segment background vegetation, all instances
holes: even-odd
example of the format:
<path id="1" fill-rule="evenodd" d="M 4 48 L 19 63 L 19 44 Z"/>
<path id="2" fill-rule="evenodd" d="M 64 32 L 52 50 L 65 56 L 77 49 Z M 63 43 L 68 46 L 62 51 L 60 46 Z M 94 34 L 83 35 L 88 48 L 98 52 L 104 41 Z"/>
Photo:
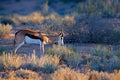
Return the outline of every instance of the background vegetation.
<path id="1" fill-rule="evenodd" d="M 64 31 L 66 35 L 65 40 L 66 43 L 84 42 L 85 43 L 99 43 L 116 44 L 120 42 L 120 37 L 119 39 L 120 33 L 119 21 L 120 13 L 119 4 L 120 4 L 119 0 L 99 0 L 101 1 L 93 0 L 52 0 L 54 1 L 49 0 L 45 0 L 43 1 L 38 1 L 34 7 L 34 9 L 35 11 L 29 14 L 27 12 L 29 11 L 25 10 L 23 11 L 26 13 L 22 14 L 20 10 L 15 10 L 16 14 L 15 15 L 14 11 L 9 13 L 9 15 L 6 13 L 7 9 L 2 9 L 0 20 L 2 24 L 11 24 L 14 26 L 23 26 L 21 25 L 26 24 L 29 26 L 34 26 L 40 29 L 41 30 L 43 30 L 48 33 L 56 31 L 59 32 L 61 29 L 61 25 L 64 29 Z M 8 1 L 6 1 L 7 2 L 10 4 L 12 4 L 12 2 Z M 20 0 L 18 1 L 15 2 L 23 2 Z M 59 5 L 55 5 L 55 3 L 57 4 Z M 6 17 L 3 15 L 7 15 Z M 2 1 L 2 2 L 6 2 L 4 1 Z M 1 7 L 3 7 L 2 4 Z M 57 7 L 60 6 L 62 7 Z M 32 28 L 34 27 L 29 27 Z"/>

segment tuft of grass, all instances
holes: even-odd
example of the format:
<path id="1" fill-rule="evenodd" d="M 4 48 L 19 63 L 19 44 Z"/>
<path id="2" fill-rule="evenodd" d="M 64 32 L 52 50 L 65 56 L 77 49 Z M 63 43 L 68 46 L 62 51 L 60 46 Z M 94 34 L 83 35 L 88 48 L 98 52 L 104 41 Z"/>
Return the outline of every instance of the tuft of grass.
<path id="1" fill-rule="evenodd" d="M 61 46 L 53 45 L 53 47 L 48 49 L 46 52 L 47 54 L 52 55 L 57 55 L 61 58 L 59 59 L 65 62 L 67 61 L 68 57 L 74 54 L 74 52 L 70 49 L 65 46 Z"/>
<path id="2" fill-rule="evenodd" d="M 52 55 L 56 55 L 60 56 L 60 61 L 69 66 L 73 68 L 78 68 L 83 59 L 82 60 L 82 55 L 79 53 L 75 53 L 72 48 L 73 47 L 70 48 L 66 46 L 61 46 L 53 45 L 53 47 L 48 49 L 46 52 L 47 54 Z"/>
<path id="3" fill-rule="evenodd" d="M 26 59 L 26 63 L 31 64 L 37 65 L 41 67 L 42 67 L 47 64 L 50 65 L 58 66 L 56 65 L 58 65 L 60 60 L 59 56 L 55 55 L 54 56 L 50 55 L 44 55 L 39 58 L 34 54 L 31 55 L 33 56 L 30 56 L 26 57 L 27 61 Z"/>
<path id="4" fill-rule="evenodd" d="M 1 24 L 0 25 L 0 38 L 2 38 L 11 32 L 12 26 L 8 24 L 7 25 Z"/>
<path id="5" fill-rule="evenodd" d="M 45 68 L 49 68 L 49 65 L 52 65 L 52 67 L 57 67 L 59 65 L 59 61 L 60 61 L 59 57 L 55 55 L 54 56 L 50 55 L 52 56 L 48 55 L 41 56 L 39 59 L 35 54 L 32 54 L 32 56 L 27 56 L 13 55 L 9 53 L 10 54 L 6 54 L 4 53 L 0 56 L 0 60 L 1 68 L 3 67 L 5 70 L 9 70 L 21 68 L 27 69 L 31 70 L 36 71 L 38 70 L 39 72 L 40 68 L 47 69 Z"/>
<path id="6" fill-rule="evenodd" d="M 57 70 L 52 74 L 51 75 L 52 80 L 88 80 L 88 76 L 73 70 L 69 68 L 61 68 Z"/>
<path id="7" fill-rule="evenodd" d="M 5 70 L 14 69 L 18 68 L 21 64 L 24 64 L 23 58 L 22 57 L 13 55 L 9 53 L 8 54 L 4 53 L 0 56 L 0 63 L 4 68 Z"/>
<path id="8" fill-rule="evenodd" d="M 53 45 L 51 49 L 50 47 L 47 52 L 46 50 L 47 55 L 48 54 L 57 55 L 62 56 L 66 55 L 70 55 L 74 53 L 72 50 L 65 46 L 63 46 Z"/>

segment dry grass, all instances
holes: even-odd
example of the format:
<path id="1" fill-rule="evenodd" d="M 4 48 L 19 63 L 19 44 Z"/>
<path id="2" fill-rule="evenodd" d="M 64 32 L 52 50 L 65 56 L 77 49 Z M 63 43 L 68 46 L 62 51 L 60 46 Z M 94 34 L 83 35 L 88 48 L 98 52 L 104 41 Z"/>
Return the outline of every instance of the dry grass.
<path id="1" fill-rule="evenodd" d="M 29 56 L 23 55 L 25 56 L 17 55 L 13 55 L 9 53 L 8 54 L 2 53 L 4 54 L 0 56 L 0 63 L 2 68 L 6 70 L 16 69 L 21 68 L 30 68 L 28 69 L 36 68 L 45 67 L 47 65 L 52 65 L 56 67 L 59 65 L 59 61 L 60 61 L 59 57 L 55 55 L 54 56 L 50 55 L 46 55 L 39 57 L 41 58 L 38 57 L 34 54 L 31 55 L 33 56 Z M 32 65 L 30 66 L 32 67 L 28 67 L 29 65 L 28 64 Z"/>
<path id="2" fill-rule="evenodd" d="M 9 34 L 12 29 L 12 26 L 8 24 L 7 25 L 1 24 L 0 25 L 0 38 L 2 38 Z"/>
<path id="3" fill-rule="evenodd" d="M 79 64 L 83 65 L 86 63 L 82 63 L 88 59 L 90 60 L 91 56 L 88 57 L 90 58 L 84 58 L 84 56 L 80 54 L 74 52 L 70 49 L 65 46 L 59 47 L 61 46 L 56 46 L 54 45 L 52 49 L 51 47 L 51 51 L 55 53 L 53 54 L 52 55 L 50 51 L 46 52 L 49 53 L 39 57 L 37 57 L 35 53 L 32 53 L 31 57 L 30 55 L 17 55 L 15 56 L 11 54 L 4 54 L 0 56 L 0 71 L 8 71 L 6 72 L 0 73 L 0 79 L 13 80 L 32 80 L 119 80 L 120 78 L 120 71 L 119 69 L 112 72 L 113 73 L 104 72 L 100 72 L 92 70 L 90 70 L 86 72 L 82 72 L 82 69 L 79 68 L 80 65 Z M 61 66 L 60 61 L 62 59 L 66 59 L 68 63 L 62 64 Z M 61 55 L 63 55 L 67 57 L 61 58 Z M 67 64 L 68 66 L 63 66 Z M 105 49 L 104 47 L 105 51 L 108 51 Z M 118 64 L 113 64 L 116 65 Z M 75 67 L 73 66 L 76 65 Z M 72 67 L 74 68 L 69 68 Z M 101 56 L 100 54 L 99 56 Z M 94 64 L 96 64 L 95 62 Z"/>
<path id="4" fill-rule="evenodd" d="M 91 71 L 91 73 L 89 73 L 90 77 L 88 78 L 91 80 L 119 80 L 120 78 L 120 70 L 117 71 L 116 71 L 113 73 L 101 72 L 95 71 Z"/>
<path id="5" fill-rule="evenodd" d="M 32 22 L 36 23 L 40 23 L 44 20 L 44 16 L 39 12 L 35 12 L 31 14 L 26 16 L 23 16 L 15 14 L 12 18 L 12 20 L 16 23 L 14 24 L 19 25 L 23 22 L 27 22 L 26 23 L 30 22 L 34 23 Z"/>
<path id="6" fill-rule="evenodd" d="M 4 73 L 3 74 L 4 76 L 0 79 L 3 80 L 5 79 L 6 80 L 42 80 L 42 77 L 38 75 L 40 74 L 34 72 L 30 70 L 26 70 L 20 69 L 21 70 L 11 71 Z"/>
<path id="7" fill-rule="evenodd" d="M 6 69 L 13 69 L 14 68 L 15 69 L 19 67 L 21 65 L 25 63 L 23 58 L 20 56 L 13 56 L 13 55 L 9 53 L 8 54 L 2 53 L 4 54 L 0 56 L 0 64 L 2 64 L 3 68 Z"/>
<path id="8" fill-rule="evenodd" d="M 40 29 L 45 31 L 46 29 L 46 28 L 50 30 L 51 27 L 51 30 L 56 30 L 56 31 L 61 29 L 61 26 L 65 26 L 63 25 L 66 24 L 70 26 L 71 25 L 75 24 L 75 17 L 73 16 L 67 15 L 63 16 L 59 16 L 58 14 L 54 12 L 55 13 L 51 13 L 47 15 L 46 16 L 41 14 L 41 12 L 34 12 L 29 15 L 25 16 L 18 15 L 16 14 L 12 16 L 14 17 L 11 17 L 11 20 L 17 25 L 21 25 L 21 23 L 34 24 L 38 24 L 40 27 Z"/>
<path id="9" fill-rule="evenodd" d="M 88 80 L 88 76 L 81 73 L 73 70 L 69 68 L 62 68 L 54 72 L 51 76 L 52 80 Z"/>
<path id="10" fill-rule="evenodd" d="M 0 73 L 0 78 L 2 79 L 11 80 L 9 79 L 13 80 L 17 79 L 18 80 L 27 80 L 31 79 L 42 80 L 118 80 L 120 79 L 119 60 L 119 54 L 114 51 L 110 51 L 112 50 L 108 47 L 104 46 L 106 47 L 99 46 L 93 49 L 93 51 L 89 54 L 87 54 L 77 53 L 72 50 L 74 50 L 71 46 L 70 48 L 66 46 L 60 46 L 52 45 L 54 46 L 47 51 L 46 50 L 46 54 L 39 57 L 34 53 L 33 53 L 30 55 L 17 55 L 7 54 L 3 53 L 0 57 L 0 71 L 4 73 Z M 63 61 L 62 65 L 61 62 L 61 61 Z M 111 73 L 109 73 L 110 70 Z M 99 70 L 101 71 L 96 71 Z M 104 69 L 104 73 L 103 71 Z M 107 70 L 108 72 L 106 72 Z M 4 71 L 6 72 L 3 72 Z"/>
<path id="11" fill-rule="evenodd" d="M 37 65 L 41 67 L 42 67 L 47 64 L 57 66 L 58 65 L 60 60 L 58 56 L 57 55 L 51 56 L 53 55 L 47 55 L 41 56 L 39 59 L 35 54 L 31 54 L 33 55 L 31 56 L 26 57 L 26 63 L 29 64 L 29 63 L 32 64 Z"/>
<path id="12" fill-rule="evenodd" d="M 119 80 L 120 78 L 120 71 L 119 71 L 112 73 L 103 72 L 93 71 L 89 72 L 91 73 L 84 74 L 69 68 L 61 68 L 57 70 L 53 73 L 48 75 L 46 74 L 41 73 L 40 75 L 37 73 L 30 70 L 26 70 L 22 69 L 14 71 L 10 71 L 8 72 L 2 73 L 2 77 L 0 77 L 1 80 L 5 79 L 6 80 L 17 80 L 15 79 L 20 80 Z"/>

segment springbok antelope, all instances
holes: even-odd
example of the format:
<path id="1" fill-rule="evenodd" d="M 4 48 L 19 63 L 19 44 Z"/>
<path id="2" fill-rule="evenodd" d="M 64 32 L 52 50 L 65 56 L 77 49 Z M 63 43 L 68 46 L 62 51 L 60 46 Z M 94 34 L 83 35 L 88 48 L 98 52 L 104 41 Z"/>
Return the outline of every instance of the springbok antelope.
<path id="1" fill-rule="evenodd" d="M 53 43 L 57 40 L 58 45 L 64 45 L 63 38 L 63 32 L 62 32 L 58 35 L 52 36 L 48 36 L 42 32 L 30 29 L 22 29 L 20 30 L 15 33 L 14 44 L 14 54 L 16 54 L 17 50 L 23 45 L 27 43 L 28 44 L 29 43 L 40 44 L 40 51 L 43 55 L 44 53 L 44 44 L 49 43 Z"/>

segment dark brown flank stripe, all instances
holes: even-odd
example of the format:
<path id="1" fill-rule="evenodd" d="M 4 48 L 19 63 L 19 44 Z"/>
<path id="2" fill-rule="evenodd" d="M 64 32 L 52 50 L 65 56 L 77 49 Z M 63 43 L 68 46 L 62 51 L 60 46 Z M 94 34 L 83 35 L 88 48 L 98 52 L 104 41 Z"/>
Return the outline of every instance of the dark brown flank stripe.
<path id="1" fill-rule="evenodd" d="M 24 35 L 27 36 L 33 39 L 38 39 L 43 42 L 43 39 L 41 37 L 37 36 L 27 33 Z"/>

